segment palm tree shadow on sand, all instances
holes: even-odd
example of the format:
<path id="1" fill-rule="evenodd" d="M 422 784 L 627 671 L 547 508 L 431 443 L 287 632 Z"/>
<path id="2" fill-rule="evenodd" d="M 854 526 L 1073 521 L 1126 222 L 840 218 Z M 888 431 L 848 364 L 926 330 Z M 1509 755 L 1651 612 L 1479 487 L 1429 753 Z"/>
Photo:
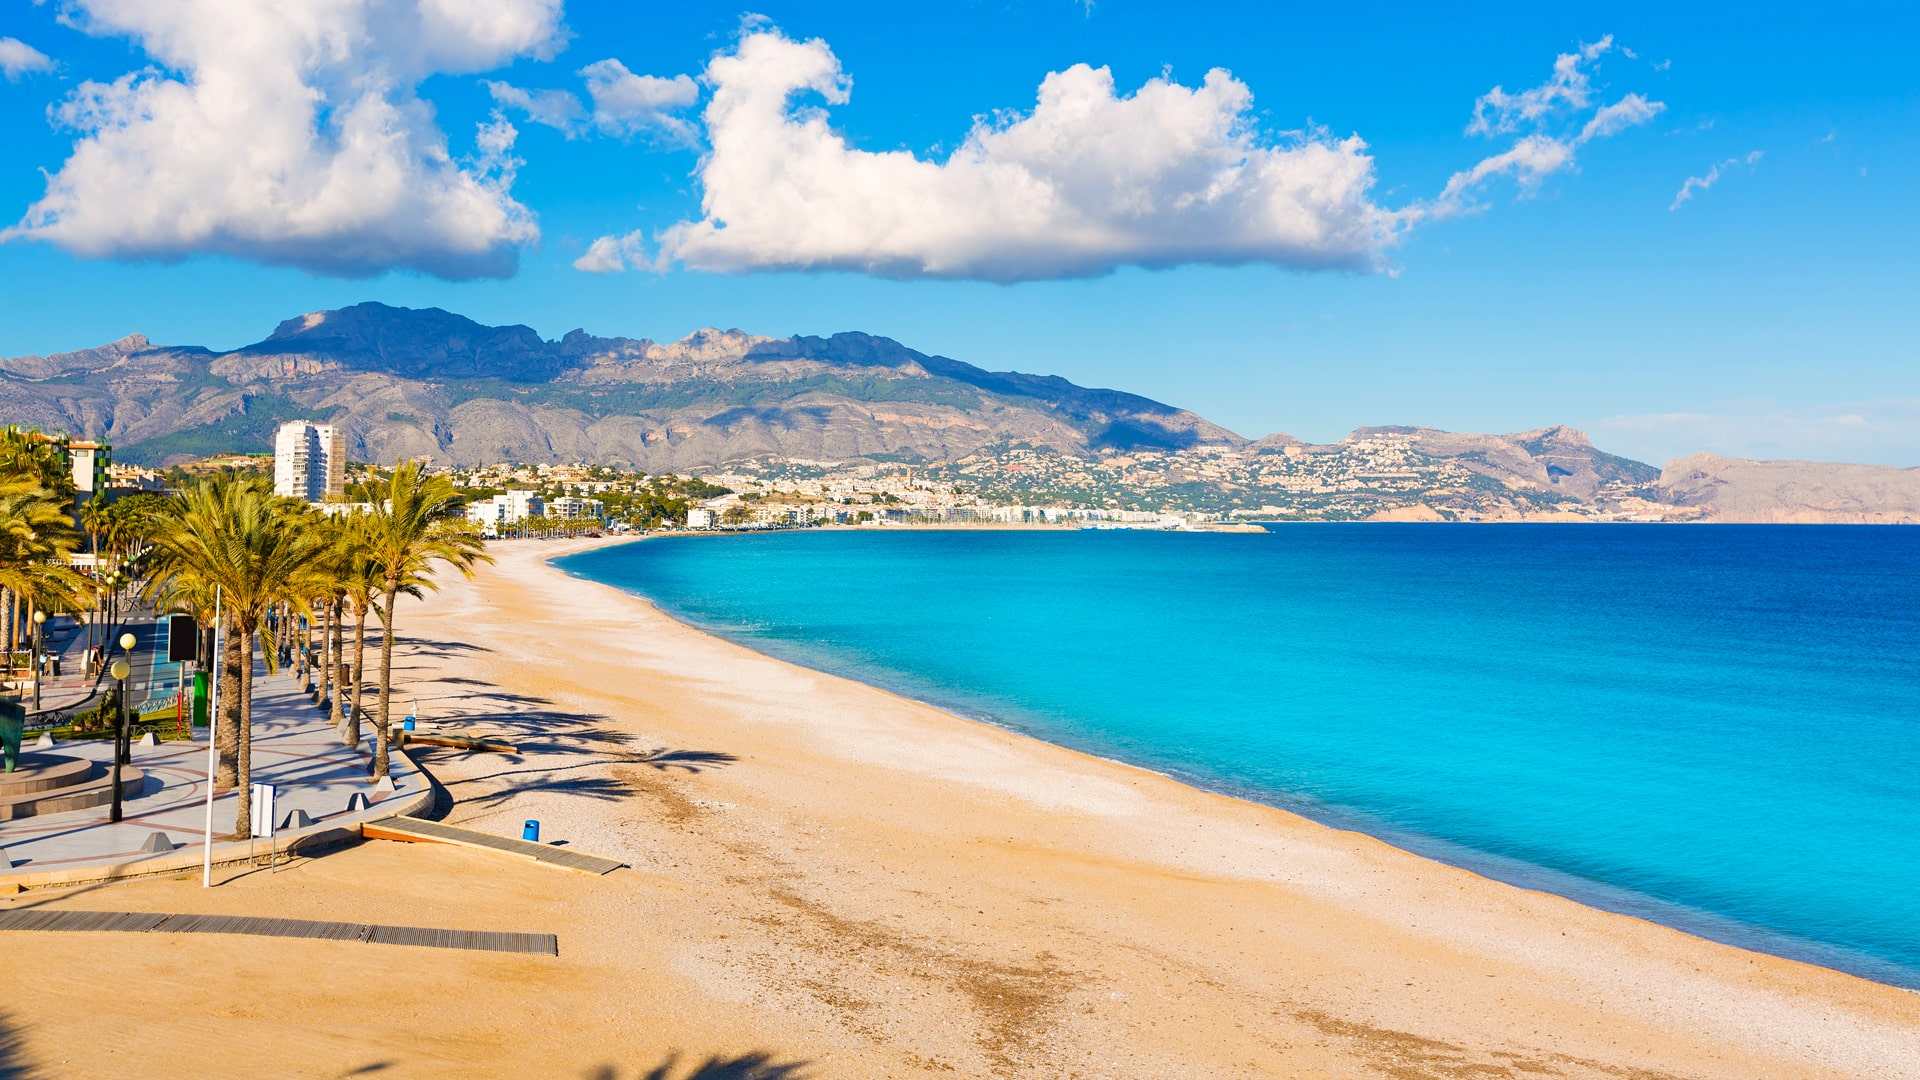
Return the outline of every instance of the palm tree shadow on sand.
<path id="1" fill-rule="evenodd" d="M 26 1060 L 24 1041 L 9 1014 L 0 1011 L 0 1080 L 33 1080 L 42 1074 Z M 768 1077 L 785 1076 L 786 1074 L 768 1073 Z M 741 1077 L 751 1077 L 757 1074 L 741 1073 Z M 729 1074 L 716 1072 L 715 1076 L 725 1076 Z"/>
<path id="2" fill-rule="evenodd" d="M 740 759 L 736 755 L 720 751 L 680 750 L 660 748 L 642 754 L 633 759 L 637 763 L 649 765 L 657 770 L 680 769 L 690 773 L 696 773 L 705 769 L 733 763 Z"/>
<path id="3" fill-rule="evenodd" d="M 779 1061 L 773 1053 L 756 1051 L 736 1056 L 713 1055 L 684 1072 L 680 1071 L 680 1054 L 671 1052 L 661 1063 L 643 1073 L 635 1074 L 634 1080 L 807 1080 L 806 1061 Z M 586 1074 L 586 1080 L 620 1080 L 620 1074 L 613 1066 L 603 1066 Z"/>

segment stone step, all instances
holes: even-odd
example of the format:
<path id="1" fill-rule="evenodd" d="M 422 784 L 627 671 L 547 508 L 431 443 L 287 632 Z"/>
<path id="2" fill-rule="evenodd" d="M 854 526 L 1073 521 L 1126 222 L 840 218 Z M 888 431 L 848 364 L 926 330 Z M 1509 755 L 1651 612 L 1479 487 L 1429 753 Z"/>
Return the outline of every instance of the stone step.
<path id="1" fill-rule="evenodd" d="M 20 753 L 15 771 L 10 773 L 0 772 L 0 798 L 37 792 L 80 784 L 91 778 L 93 762 L 86 758 L 69 755 L 27 751 Z"/>
<path id="2" fill-rule="evenodd" d="M 110 768 L 102 763 L 99 775 L 77 784 L 28 793 L 0 796 L 0 821 L 45 815 L 106 805 L 113 801 Z M 143 794 L 146 783 L 146 773 L 136 767 L 122 766 L 122 799 L 131 799 Z"/>

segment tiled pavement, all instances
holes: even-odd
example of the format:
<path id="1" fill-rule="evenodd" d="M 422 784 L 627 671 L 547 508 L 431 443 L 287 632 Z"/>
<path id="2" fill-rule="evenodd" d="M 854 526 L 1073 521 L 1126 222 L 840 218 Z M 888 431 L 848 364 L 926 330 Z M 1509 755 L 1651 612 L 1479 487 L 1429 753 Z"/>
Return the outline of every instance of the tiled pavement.
<path id="1" fill-rule="evenodd" d="M 107 806 L 0 822 L 0 846 L 14 866 L 0 869 L 0 883 L 45 881 L 49 871 L 66 872 L 124 864 L 132 872 L 149 872 L 137 864 L 154 863 L 153 870 L 199 862 L 203 853 L 208 758 L 205 729 L 195 731 L 196 741 L 133 748 L 133 767 L 148 774 L 144 794 L 125 802 L 123 822 L 109 823 Z M 368 738 L 358 750 L 343 748 L 333 728 L 290 675 L 271 675 L 255 670 L 253 781 L 276 785 L 276 818 L 284 819 L 292 810 L 305 810 L 320 829 L 354 825 L 430 799 L 427 779 L 402 753 L 392 753 L 393 793 L 376 793 L 368 777 L 372 745 Z M 236 793 L 224 792 L 214 798 L 215 861 L 246 856 L 247 842 L 222 842 L 235 829 Z M 57 744 L 51 753 L 92 757 L 100 774 L 111 762 L 110 740 L 78 740 Z M 144 853 L 141 845 L 156 831 L 166 833 L 176 847 L 172 858 Z M 346 805 L 355 792 L 367 793 L 371 808 L 349 814 Z M 256 842 L 263 855 L 268 845 Z"/>

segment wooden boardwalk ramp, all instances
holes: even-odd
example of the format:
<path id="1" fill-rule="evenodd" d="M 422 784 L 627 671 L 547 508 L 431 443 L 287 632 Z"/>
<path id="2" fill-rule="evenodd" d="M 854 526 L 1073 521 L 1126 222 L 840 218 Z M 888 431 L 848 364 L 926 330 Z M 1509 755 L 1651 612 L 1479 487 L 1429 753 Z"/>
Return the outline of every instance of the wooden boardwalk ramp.
<path id="1" fill-rule="evenodd" d="M 546 845 L 459 828 L 406 816 L 391 816 L 363 823 L 361 832 L 366 838 L 426 843 L 444 843 L 495 851 L 518 856 L 551 866 L 601 876 L 626 865 L 618 861 L 550 845 Z"/>
<path id="2" fill-rule="evenodd" d="M 557 938 L 554 934 L 463 930 L 228 915 L 112 912 L 60 910 L 0 911 L 0 931 L 176 933 L 207 933 L 280 937 L 548 955 L 557 956 Z"/>

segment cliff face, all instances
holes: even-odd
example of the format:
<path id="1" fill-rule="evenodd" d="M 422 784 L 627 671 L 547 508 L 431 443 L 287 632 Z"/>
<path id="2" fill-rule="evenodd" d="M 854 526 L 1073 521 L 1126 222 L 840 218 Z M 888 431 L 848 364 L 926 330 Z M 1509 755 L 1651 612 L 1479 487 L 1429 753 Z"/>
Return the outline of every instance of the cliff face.
<path id="1" fill-rule="evenodd" d="M 266 443 L 274 424 L 291 417 L 328 417 L 346 426 L 353 457 L 381 461 L 420 454 L 451 462 L 595 460 L 659 471 L 707 466 L 762 454 L 834 460 L 863 457 L 944 461 L 997 441 L 1025 441 L 1075 453 L 1107 446 L 1179 448 L 1205 443 L 1242 444 L 1244 439 L 1190 412 L 1122 392 L 1083 388 L 1058 378 L 989 371 L 861 333 L 779 339 L 708 329 L 675 343 L 594 336 L 578 330 L 549 342 L 525 326 L 488 327 L 453 313 L 363 304 L 287 320 L 263 341 L 228 352 L 156 346 L 137 335 L 94 350 L 0 361 L 0 414 L 8 420 L 108 437 L 123 459 L 157 462 Z"/>
<path id="2" fill-rule="evenodd" d="M 1678 505 L 1708 508 L 1710 519 L 1729 522 L 1786 523 L 1920 524 L 1920 469 L 1795 461 L 1755 461 L 1702 453 L 1669 462 L 1657 484 L 1666 500 Z"/>

